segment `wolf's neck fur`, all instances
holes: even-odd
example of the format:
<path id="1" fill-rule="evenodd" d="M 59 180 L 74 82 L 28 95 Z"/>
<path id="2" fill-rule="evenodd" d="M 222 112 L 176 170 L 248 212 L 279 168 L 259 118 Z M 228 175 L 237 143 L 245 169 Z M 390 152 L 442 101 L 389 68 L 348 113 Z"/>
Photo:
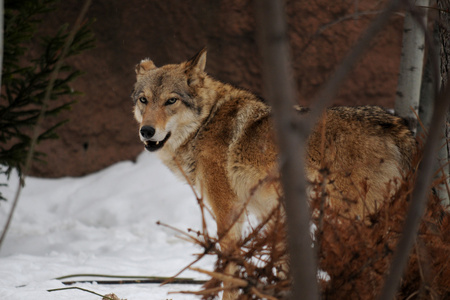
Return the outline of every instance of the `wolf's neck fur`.
<path id="1" fill-rule="evenodd" d="M 179 129 L 182 133 L 175 139 L 170 142 L 162 149 L 158 153 L 163 162 L 176 174 L 181 175 L 179 168 L 181 167 L 188 177 L 192 170 L 192 162 L 183 155 L 184 150 L 195 146 L 198 136 L 217 114 L 223 106 L 225 104 L 230 101 L 238 101 L 243 103 L 249 100 L 259 101 L 257 96 L 248 91 L 217 80 L 205 74 L 202 86 L 197 88 L 197 96 L 195 100 L 202 108 L 202 110 L 196 121 L 189 124 Z M 222 126 L 231 126 L 231 124 L 225 124 Z M 177 162 L 173 161 L 176 157 Z"/>
<path id="2" fill-rule="evenodd" d="M 247 91 L 234 87 L 230 84 L 224 83 L 211 77 L 206 75 L 204 79 L 202 87 L 198 88 L 196 100 L 203 108 L 197 120 L 187 128 L 184 128 L 185 132 L 183 135 L 184 139 L 179 139 L 178 143 L 171 143 L 169 148 L 172 155 L 176 153 L 180 147 L 195 139 L 199 132 L 204 128 L 220 109 L 222 105 L 235 98 L 252 98 L 256 96 Z"/>
<path id="3" fill-rule="evenodd" d="M 175 156 L 179 154 L 180 149 L 193 141 L 201 131 L 215 115 L 222 105 L 232 98 L 229 97 L 229 92 L 232 88 L 231 86 L 214 79 L 206 75 L 204 78 L 202 86 L 197 89 L 197 95 L 195 101 L 203 108 L 195 121 L 183 126 L 177 130 L 178 137 L 175 137 L 159 152 L 160 156 L 166 164 L 173 160 Z"/>

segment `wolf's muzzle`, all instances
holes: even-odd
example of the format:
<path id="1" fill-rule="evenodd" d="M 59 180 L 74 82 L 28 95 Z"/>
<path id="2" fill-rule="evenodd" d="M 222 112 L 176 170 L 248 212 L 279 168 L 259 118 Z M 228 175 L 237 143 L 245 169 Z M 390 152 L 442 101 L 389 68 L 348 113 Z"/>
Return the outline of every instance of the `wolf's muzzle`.
<path id="1" fill-rule="evenodd" d="M 161 149 L 170 137 L 171 134 L 170 131 L 162 141 L 154 141 L 148 140 L 144 142 L 145 146 L 145 149 L 151 152 Z"/>
<path id="2" fill-rule="evenodd" d="M 150 126 L 144 126 L 140 129 L 140 133 L 143 138 L 146 139 L 146 140 L 152 138 L 155 133 L 155 128 L 154 128 Z"/>
<path id="3" fill-rule="evenodd" d="M 164 139 L 160 141 L 154 140 L 152 140 L 152 138 L 155 134 L 156 131 L 154 127 L 146 125 L 140 128 L 140 130 L 141 140 L 144 142 L 146 150 L 153 152 L 163 147 L 165 143 L 169 138 L 171 134 L 170 132 L 166 135 Z"/>

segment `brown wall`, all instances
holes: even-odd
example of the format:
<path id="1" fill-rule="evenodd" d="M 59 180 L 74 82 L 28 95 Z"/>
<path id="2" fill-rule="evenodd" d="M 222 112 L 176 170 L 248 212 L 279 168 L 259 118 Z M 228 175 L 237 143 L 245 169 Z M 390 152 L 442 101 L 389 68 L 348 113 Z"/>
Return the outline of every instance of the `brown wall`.
<path id="1" fill-rule="evenodd" d="M 134 67 L 142 58 L 149 57 L 158 65 L 182 61 L 189 58 L 203 47 L 208 46 L 207 72 L 218 79 L 244 87 L 262 95 L 260 59 L 256 41 L 255 23 L 252 2 L 241 0 L 189 0 L 185 1 L 173 0 L 98 0 L 93 2 L 88 17 L 97 19 L 93 26 L 98 46 L 71 60 L 74 65 L 87 73 L 73 84 L 74 88 L 84 93 L 70 112 L 64 113 L 60 118 L 69 118 L 70 122 L 59 129 L 60 140 L 44 142 L 38 149 L 48 153 L 47 164 L 34 164 L 33 175 L 53 177 L 66 176 L 79 176 L 99 170 L 117 161 L 133 159 L 144 149 L 138 140 L 137 127 L 132 115 L 132 103 L 129 96 L 134 82 Z M 365 14 L 352 18 L 345 17 L 355 12 L 355 2 L 359 11 L 375 11 L 381 9 L 370 0 L 352 1 L 339 0 L 297 1 L 292 0 L 287 2 L 287 8 L 292 49 L 292 63 L 299 92 L 301 104 L 307 105 L 320 87 L 374 15 Z M 364 58 L 343 87 L 335 104 L 378 104 L 392 108 L 397 78 L 400 50 L 402 18 L 395 15 L 390 26 L 379 35 Z M 61 9 L 50 16 L 43 24 L 44 28 L 54 28 L 65 22 L 72 24 L 80 8 L 80 0 L 66 0 L 61 2 Z"/>

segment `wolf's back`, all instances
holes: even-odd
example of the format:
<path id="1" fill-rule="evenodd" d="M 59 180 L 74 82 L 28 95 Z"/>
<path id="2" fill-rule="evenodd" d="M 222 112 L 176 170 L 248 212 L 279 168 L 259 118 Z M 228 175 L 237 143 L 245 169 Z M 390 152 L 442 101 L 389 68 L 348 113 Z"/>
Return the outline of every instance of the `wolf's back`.
<path id="1" fill-rule="evenodd" d="M 407 169 L 411 167 L 412 158 L 416 152 L 417 143 L 407 125 L 406 121 L 402 118 L 393 114 L 378 106 L 363 106 L 351 107 L 341 106 L 337 107 L 329 108 L 327 112 L 327 129 L 333 131 L 332 127 L 336 127 L 336 130 L 341 130 L 353 132 L 353 134 L 360 134 L 362 139 L 365 136 L 375 136 L 389 140 L 393 141 L 401 154 L 399 163 L 401 164 L 402 169 Z"/>

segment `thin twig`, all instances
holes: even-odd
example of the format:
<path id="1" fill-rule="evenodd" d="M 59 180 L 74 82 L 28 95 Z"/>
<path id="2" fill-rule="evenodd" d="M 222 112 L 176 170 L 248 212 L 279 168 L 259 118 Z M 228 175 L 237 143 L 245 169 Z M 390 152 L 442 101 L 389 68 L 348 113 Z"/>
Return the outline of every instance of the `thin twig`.
<path id="1" fill-rule="evenodd" d="M 262 229 L 265 226 L 270 222 L 275 213 L 281 209 L 281 202 L 279 202 L 279 204 L 275 207 L 272 210 L 265 218 L 264 220 L 260 222 L 256 228 L 252 230 L 251 234 L 246 237 L 241 243 L 243 245 L 247 244 L 249 241 L 257 235 L 259 234 L 259 233 Z"/>
<path id="2" fill-rule="evenodd" d="M 393 299 L 399 285 L 400 279 L 404 273 L 420 222 L 425 210 L 427 201 L 427 196 L 432 180 L 434 160 L 439 144 L 441 130 L 439 130 L 445 123 L 446 117 L 450 104 L 450 92 L 449 81 L 445 86 L 445 90 L 441 91 L 435 101 L 430 127 L 426 143 L 424 147 L 422 160 L 419 165 L 416 185 L 413 190 L 411 203 L 404 226 L 403 233 L 400 238 L 382 291 L 380 295 L 379 299 Z M 425 32 L 428 49 L 431 53 L 431 57 L 437 57 L 435 48 L 431 42 L 432 39 L 426 29 L 425 25 L 420 19 L 416 8 L 407 0 L 402 0 L 403 4 L 408 8 L 414 18 Z M 434 85 L 434 90 L 438 91 L 438 84 L 439 72 L 437 59 L 432 61 Z"/>
<path id="3" fill-rule="evenodd" d="M 176 278 L 156 276 L 143 276 L 121 275 L 94 274 L 87 274 L 74 274 L 62 276 L 54 279 L 60 280 L 79 277 L 111 278 L 118 279 L 116 280 L 95 280 L 91 279 L 87 280 L 85 279 L 81 280 L 63 281 L 61 282 L 65 285 L 72 285 L 78 283 L 87 283 L 108 284 L 140 284 L 161 283 L 165 282 L 170 279 L 172 284 L 203 284 L 207 281 L 203 280 L 198 280 L 191 278 Z"/>
<path id="4" fill-rule="evenodd" d="M 318 38 L 321 34 L 329 28 L 334 26 L 342 22 L 350 20 L 354 20 L 362 16 L 366 16 L 379 14 L 381 11 L 377 10 L 375 11 L 358 11 L 351 14 L 340 17 L 319 27 L 314 34 L 310 36 L 308 40 L 305 44 L 299 51 L 300 55 L 301 54 L 311 45 L 314 40 Z"/>
<path id="5" fill-rule="evenodd" d="M 202 295 L 209 295 L 223 291 L 228 290 L 235 289 L 235 287 L 233 286 L 228 286 L 226 287 L 217 287 L 203 290 L 197 291 L 176 291 L 168 292 L 168 294 L 183 294 Z"/>
<path id="6" fill-rule="evenodd" d="M 207 229 L 204 211 L 206 209 L 208 212 L 213 218 L 214 219 L 215 217 L 209 207 L 204 204 L 203 197 L 203 192 L 201 188 L 200 189 L 200 195 L 198 195 L 196 190 L 193 184 L 190 179 L 185 172 L 181 165 L 178 161 L 174 155 L 173 159 L 182 175 L 185 179 L 190 187 L 195 196 L 200 207 L 202 219 L 202 229 L 204 234 L 206 233 Z"/>
<path id="7" fill-rule="evenodd" d="M 177 273 L 173 276 L 166 280 L 165 282 L 161 283 L 161 285 L 165 285 L 168 284 L 175 279 L 178 275 L 182 273 L 186 270 L 188 269 L 193 265 L 202 259 L 207 253 L 202 253 L 204 254 L 200 254 L 198 258 L 193 261 Z"/>
<path id="8" fill-rule="evenodd" d="M 300 159 L 294 159 L 305 155 L 302 145 L 306 144 L 307 138 L 322 114 L 323 110 L 327 107 L 336 94 L 338 89 L 361 56 L 370 45 L 371 41 L 375 36 L 388 22 L 391 16 L 399 6 L 399 0 L 392 0 L 370 25 L 364 34 L 344 59 L 317 97 L 310 114 L 299 123 L 297 129 L 293 124 L 289 109 L 296 99 L 292 81 L 288 68 L 286 34 L 284 24 L 282 8 L 278 1 L 268 1 L 258 2 L 259 16 L 259 25 L 264 33 L 261 46 L 265 60 L 266 82 L 270 101 L 272 105 L 276 129 L 279 137 L 281 178 L 284 187 L 290 252 L 296 255 L 291 255 L 293 284 L 292 299 L 318 299 L 317 288 L 315 258 L 310 246 L 309 225 L 309 211 L 306 205 L 306 182 L 304 174 L 299 173 L 304 169 L 304 162 Z M 299 192 L 304 199 L 297 199 Z"/>
<path id="9" fill-rule="evenodd" d="M 251 287 L 249 291 L 258 297 L 262 299 L 274 300 L 278 300 L 278 299 L 269 295 L 267 295 L 258 290 L 256 287 Z"/>
<path id="10" fill-rule="evenodd" d="M 175 156 L 173 156 L 173 160 L 177 166 L 177 167 L 187 182 L 196 198 L 198 200 L 202 199 L 197 193 L 196 189 L 194 188 L 194 184 L 192 183 L 190 179 L 185 172 L 181 165 L 178 161 Z"/>
<path id="11" fill-rule="evenodd" d="M 227 274 L 210 271 L 198 268 L 190 267 L 191 270 L 196 271 L 203 274 L 206 274 L 216 279 L 218 279 L 224 282 L 227 282 L 232 284 L 233 286 L 238 287 L 244 287 L 248 286 L 249 283 L 245 280 L 237 278 Z"/>
<path id="12" fill-rule="evenodd" d="M 354 66 L 365 51 L 370 47 L 372 39 L 377 35 L 379 31 L 387 25 L 391 16 L 400 7 L 400 0 L 391 0 L 383 11 L 377 15 L 376 19 L 371 23 L 366 31 L 352 48 L 334 73 L 321 90 L 316 98 L 313 102 L 311 109 L 311 113 L 306 118 L 310 119 L 305 122 L 308 129 L 306 133 L 310 133 L 312 128 L 316 123 L 322 114 L 323 110 L 328 106 Z"/>
<path id="13" fill-rule="evenodd" d="M 204 284 L 208 281 L 204 280 L 188 279 L 176 278 L 160 277 L 162 278 L 146 279 L 122 280 L 87 280 L 67 281 L 63 281 L 62 284 L 67 285 L 71 285 L 85 283 L 94 283 L 100 285 L 118 285 L 141 284 L 163 284 L 161 283 L 170 284 Z"/>
<path id="14" fill-rule="evenodd" d="M 65 59 L 76 34 L 81 26 L 83 20 L 91 3 L 91 0 L 86 0 L 71 31 L 66 40 L 60 56 L 50 76 L 49 82 L 46 89 L 40 112 L 33 130 L 33 133 L 26 159 L 24 167 L 18 183 L 17 189 L 9 215 L 0 238 L 0 248 L 2 246 L 8 230 L 16 207 L 19 199 L 23 184 L 31 166 L 32 159 L 34 155 L 34 152 L 41 129 L 45 114 L 46 109 L 52 93 L 54 85 L 64 60 Z"/>
<path id="15" fill-rule="evenodd" d="M 437 129 L 444 125 L 446 115 L 450 105 L 450 82 L 448 82 L 444 91 L 440 93 L 434 107 L 438 107 L 440 109 L 435 109 L 432 116 L 428 138 L 424 148 L 422 160 L 419 167 L 416 185 L 413 190 L 411 204 L 405 222 L 403 231 L 395 251 L 393 260 L 382 291 L 379 298 L 385 300 L 393 299 L 407 264 L 410 252 L 414 242 L 427 202 L 427 196 L 432 181 L 434 156 L 439 145 L 440 135 L 440 130 Z"/>
<path id="16" fill-rule="evenodd" d="M 86 289 L 78 287 L 66 287 L 64 288 L 50 289 L 46 291 L 49 292 L 61 291 L 68 290 L 72 290 L 74 289 L 79 290 L 93 294 L 108 300 L 116 300 L 105 295 L 102 295 L 93 291 Z"/>
<path id="17" fill-rule="evenodd" d="M 151 276 L 142 276 L 122 275 L 118 275 L 98 274 L 83 273 L 81 274 L 72 274 L 59 277 L 55 278 L 57 280 L 62 280 L 71 278 L 82 277 L 87 277 L 108 278 L 116 278 L 135 279 L 158 279 L 165 278 L 167 279 L 169 277 Z M 184 280 L 192 280 L 192 278 L 179 278 L 177 279 Z"/>
<path id="18" fill-rule="evenodd" d="M 157 221 L 156 224 L 170 229 L 175 231 L 179 233 L 188 238 L 187 240 L 190 241 L 192 241 L 197 244 L 201 244 L 201 242 L 188 233 L 185 232 L 177 228 L 167 224 L 163 223 L 159 221 Z"/>

